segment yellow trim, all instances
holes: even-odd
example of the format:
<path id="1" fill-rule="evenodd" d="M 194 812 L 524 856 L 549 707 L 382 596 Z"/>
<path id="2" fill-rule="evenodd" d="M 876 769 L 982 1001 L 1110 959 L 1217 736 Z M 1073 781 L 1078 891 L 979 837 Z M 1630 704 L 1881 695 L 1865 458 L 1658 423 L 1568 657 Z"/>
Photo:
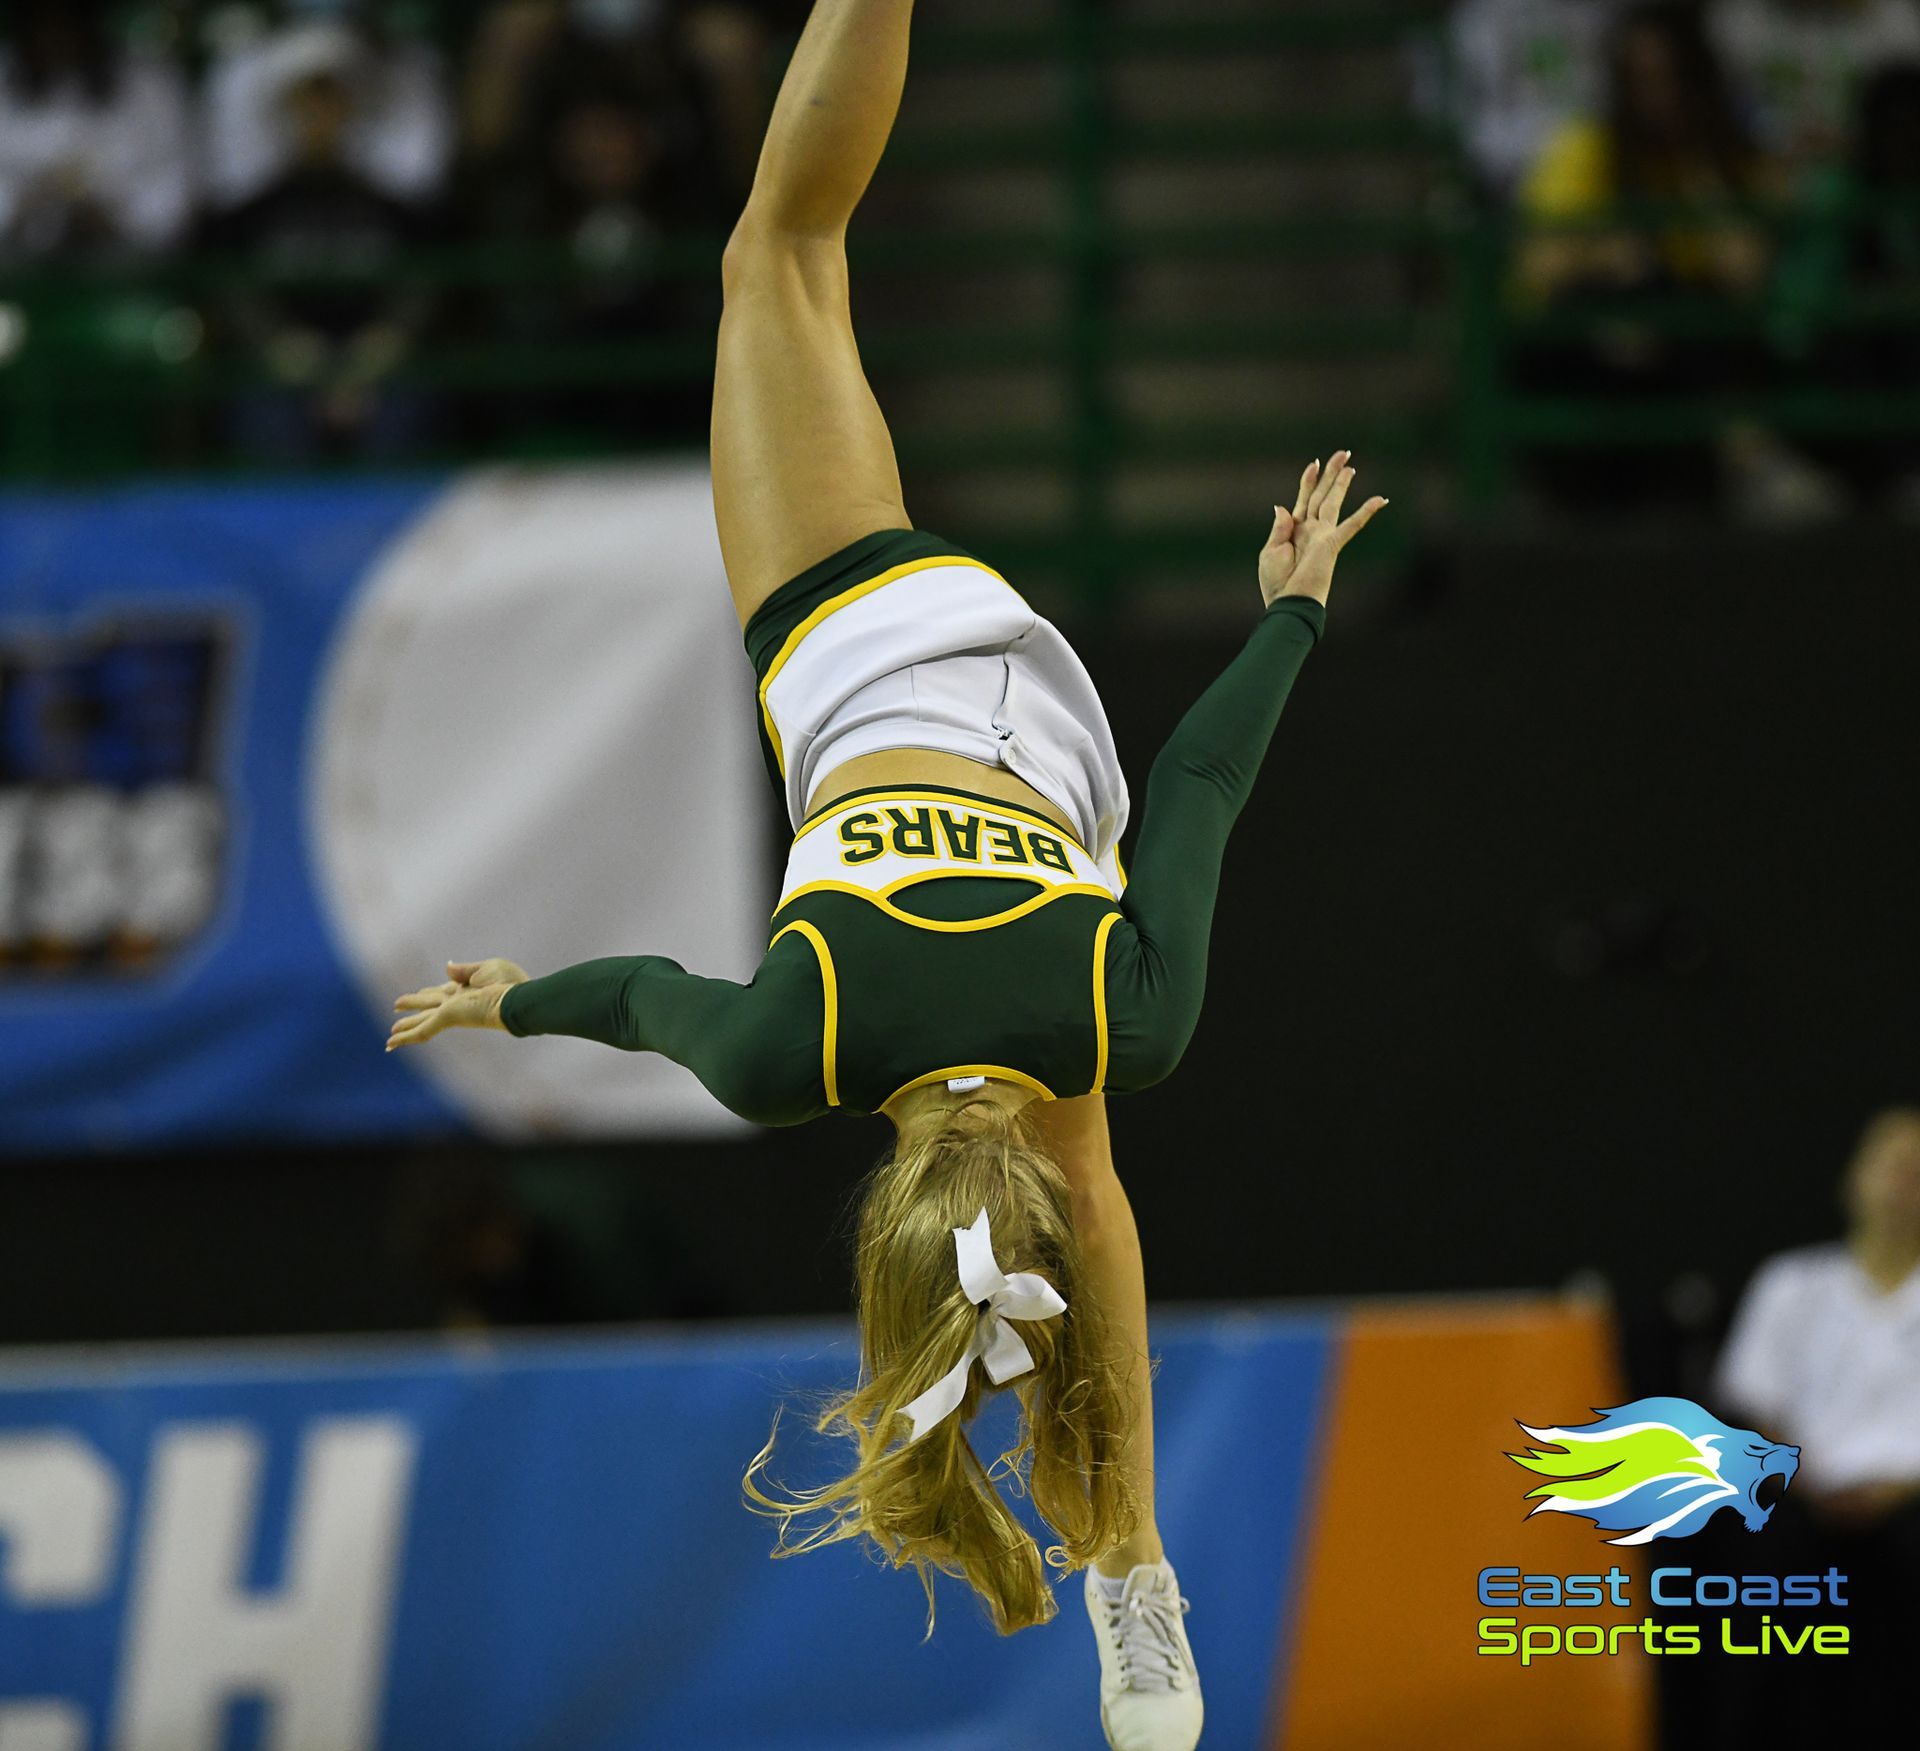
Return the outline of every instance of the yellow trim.
<path id="1" fill-rule="evenodd" d="M 1093 995 L 1097 1046 L 1095 1073 L 1090 1093 L 1098 1094 L 1104 1091 L 1109 1057 L 1109 1027 L 1106 993 L 1106 951 L 1109 934 L 1122 915 L 1114 911 L 1102 919 L 1096 931 L 1093 962 Z"/>
<path id="2" fill-rule="evenodd" d="M 935 1082 L 976 1075 L 1009 1081 L 1034 1091 L 1042 1100 L 1053 1101 L 1058 1098 L 1047 1086 L 1031 1076 L 1008 1067 L 985 1064 L 972 1064 L 946 1067 L 919 1077 L 897 1089 L 880 1104 L 880 1111 L 911 1091 Z"/>
<path id="3" fill-rule="evenodd" d="M 770 949 L 789 933 L 799 933 L 811 944 L 819 964 L 823 985 L 824 1009 L 822 1055 L 822 1073 L 826 1100 L 831 1109 L 840 1105 L 837 1081 L 837 1021 L 838 1001 L 837 978 L 831 952 L 824 936 L 816 926 L 806 921 L 794 921 L 775 934 Z"/>
<path id="4" fill-rule="evenodd" d="M 807 895 L 822 892 L 846 893 L 870 902 L 888 916 L 914 927 L 940 933 L 959 934 L 976 932 L 1010 924 L 1068 895 L 1089 895 L 1113 902 L 1110 890 L 1089 884 L 1072 884 L 1049 888 L 1005 911 L 982 919 L 951 921 L 925 919 L 893 905 L 890 895 L 908 886 L 957 874 L 953 869 L 939 869 L 905 876 L 877 891 L 834 880 L 824 880 L 802 885 L 783 897 L 777 911 Z M 963 872 L 968 875 L 1033 880 L 1012 870 Z"/>
<path id="5" fill-rule="evenodd" d="M 1038 813 L 1010 803 L 976 801 L 971 798 L 931 792 L 910 791 L 886 792 L 847 798 L 825 805 L 794 834 L 793 844 L 844 813 L 852 813 L 900 802 L 926 803 L 981 815 L 1002 814 L 1061 838 L 1091 860 L 1091 855 L 1070 830 Z"/>
<path id="6" fill-rule="evenodd" d="M 1119 845 L 1116 839 L 1113 849 L 1115 867 L 1119 877 L 1121 888 L 1123 892 L 1130 881 L 1122 859 Z"/>
<path id="7" fill-rule="evenodd" d="M 990 567 L 964 555 L 932 556 L 900 565 L 854 586 L 820 605 L 791 631 L 760 683 L 759 698 L 765 728 L 783 779 L 786 774 L 785 750 L 766 701 L 770 686 L 807 635 L 836 612 L 893 581 L 924 570 L 956 565 L 981 570 L 1004 584 L 1008 582 Z"/>

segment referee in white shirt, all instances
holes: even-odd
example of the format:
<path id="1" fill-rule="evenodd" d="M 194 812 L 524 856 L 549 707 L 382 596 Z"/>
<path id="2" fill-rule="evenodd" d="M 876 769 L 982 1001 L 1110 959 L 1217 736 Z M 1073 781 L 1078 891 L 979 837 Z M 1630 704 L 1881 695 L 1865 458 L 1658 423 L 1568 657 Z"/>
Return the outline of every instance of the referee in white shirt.
<path id="1" fill-rule="evenodd" d="M 1801 1469 L 1768 1530 L 1767 1551 L 1743 1553 L 1749 1567 L 1822 1571 L 1831 1564 L 1851 1577 L 1849 1624 L 1854 1653 L 1789 1673 L 1783 1664 L 1762 1676 L 1746 1661 L 1745 1702 L 1765 1702 L 1765 1729 L 1773 1742 L 1795 1727 L 1817 1743 L 1869 1745 L 1875 1725 L 1911 1716 L 1915 1698 L 1913 1663 L 1920 1650 L 1920 1107 L 1882 1111 L 1868 1124 L 1843 1178 L 1846 1239 L 1778 1254 L 1760 1266 L 1738 1308 L 1714 1381 L 1714 1408 L 1722 1417 L 1802 1447 Z"/>

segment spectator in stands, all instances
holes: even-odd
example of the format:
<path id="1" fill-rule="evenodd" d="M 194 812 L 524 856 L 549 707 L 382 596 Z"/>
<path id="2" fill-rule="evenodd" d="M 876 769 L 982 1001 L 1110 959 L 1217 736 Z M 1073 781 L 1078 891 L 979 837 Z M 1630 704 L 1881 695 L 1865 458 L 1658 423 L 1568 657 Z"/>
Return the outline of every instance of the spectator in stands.
<path id="1" fill-rule="evenodd" d="M 298 150 L 282 100 L 286 67 L 323 54 L 345 63 L 356 103 L 343 147 L 344 160 L 367 183 L 393 199 L 420 202 L 443 191 L 455 144 L 454 118 L 439 53 L 425 44 L 393 38 L 365 18 L 353 0 L 287 0 L 285 26 L 260 34 L 239 33 L 218 52 L 207 74 L 204 104 L 207 189 L 215 206 L 233 206 L 259 193 L 286 170 Z"/>
<path id="2" fill-rule="evenodd" d="M 1870 78 L 1891 66 L 1920 60 L 1920 9 L 1913 0 L 1713 0 L 1711 30 L 1764 146 L 1796 180 L 1842 164 L 1853 150 L 1859 93 Z"/>
<path id="3" fill-rule="evenodd" d="M 1920 277 L 1920 63 L 1886 70 L 1869 83 L 1863 98 L 1854 166 L 1855 185 L 1863 195 L 1900 198 L 1869 216 L 1858 261 L 1864 278 L 1913 285 Z"/>
<path id="4" fill-rule="evenodd" d="M 211 224 L 208 241 L 243 260 L 243 273 L 225 308 L 235 336 L 274 384 L 237 403 L 238 435 L 251 456 L 290 464 L 343 453 L 386 458 L 407 451 L 420 439 L 428 410 L 421 397 L 386 382 L 410 352 L 429 315 L 428 296 L 389 273 L 404 252 L 430 237 L 430 217 L 394 199 L 355 167 L 352 150 L 359 102 L 354 45 L 334 36 L 312 35 L 284 44 L 274 63 L 278 84 L 271 92 L 292 153 L 290 165 L 265 189 Z"/>
<path id="5" fill-rule="evenodd" d="M 1667 335 L 1637 312 L 1683 291 L 1756 306 L 1767 285 L 1772 255 L 1764 230 L 1748 216 L 1710 210 L 1757 199 L 1775 188 L 1771 165 L 1748 136 L 1697 14 L 1684 5 L 1652 0 L 1621 15 L 1609 45 L 1603 103 L 1599 116 L 1566 124 L 1550 141 L 1519 191 L 1520 213 L 1546 225 L 1523 238 L 1517 262 L 1518 289 L 1525 305 L 1585 308 L 1590 319 L 1577 342 L 1534 347 L 1523 355 L 1523 372 L 1536 388 L 1597 394 L 1616 404 L 1633 395 L 1673 396 L 1758 389 L 1771 368 L 1756 326 L 1755 338 Z M 1644 451 L 1589 449 L 1571 465 L 1543 464 L 1541 473 L 1563 495 L 1619 505 L 1654 491 L 1694 502 L 1711 495 L 1716 473 L 1723 474 L 1738 509 L 1763 520 L 1788 521 L 1827 515 L 1838 509 L 1835 490 L 1819 470 L 1767 432 L 1744 422 L 1725 425 L 1708 444 L 1665 450 L 1660 469 L 1647 469 Z"/>
<path id="6" fill-rule="evenodd" d="M 1775 1516 L 1779 1536 L 1769 1567 L 1835 1566 L 1850 1578 L 1849 1620 L 1855 1652 L 1829 1683 L 1765 1693 L 1767 1735 L 1789 1743 L 1799 1728 L 1809 1742 L 1866 1744 L 1884 1732 L 1895 1702 L 1910 1697 L 1910 1659 L 1920 1640 L 1920 1107 L 1883 1111 L 1866 1129 L 1843 1179 L 1847 1239 L 1778 1255 L 1761 1266 L 1741 1303 L 1719 1367 L 1716 1386 L 1721 1411 L 1802 1448 L 1800 1472 Z"/>
<path id="7" fill-rule="evenodd" d="M 523 346 L 550 351 L 622 348 L 690 328 L 709 294 L 710 278 L 673 275 L 662 257 L 672 238 L 689 230 L 713 230 L 718 207 L 710 162 L 701 160 L 702 133 L 686 102 L 670 57 L 646 51 L 636 40 L 611 58 L 571 26 L 544 47 L 538 86 L 513 96 L 514 115 L 494 115 L 493 158 L 472 167 L 474 221 L 487 235 L 524 237 L 566 257 L 569 272 L 508 287 L 483 318 L 488 328 Z M 540 395 L 521 410 L 535 425 L 618 445 L 700 436 L 706 420 L 708 355 L 696 347 L 676 380 L 621 381 L 596 365 L 588 378 Z M 533 10 L 510 8 L 512 16 L 524 24 Z"/>
<path id="8" fill-rule="evenodd" d="M 1850 275 L 1854 290 L 1885 302 L 1902 301 L 1911 310 L 1920 299 L 1920 64 L 1888 68 L 1870 81 L 1862 100 L 1853 173 L 1854 191 L 1876 205 L 1853 238 Z M 1910 519 L 1920 518 L 1920 442 L 1911 431 L 1879 443 L 1848 459 L 1877 488 L 1887 493 L 1893 510 Z M 1860 386 L 1910 385 L 1920 381 L 1920 339 L 1910 327 L 1863 334 L 1850 379 Z"/>
<path id="9" fill-rule="evenodd" d="M 179 237 L 189 216 L 191 196 L 189 105 L 182 75 L 164 62 L 126 53 L 110 35 L 103 0 L 27 0 L 9 10 L 0 47 L 0 245 L 26 255 L 118 248 L 160 249 Z"/>
<path id="10" fill-rule="evenodd" d="M 1565 125 L 1592 111 L 1600 98 L 1604 40 L 1618 0 L 1466 0 L 1454 10 L 1447 31 L 1450 63 L 1444 76 L 1451 86 L 1447 106 L 1485 190 L 1501 198 L 1509 197 L 1549 142 Z"/>
<path id="11" fill-rule="evenodd" d="M 543 130 L 567 83 L 587 73 L 604 81 L 623 77 L 651 91 L 655 125 L 690 204 L 699 198 L 715 226 L 732 222 L 734 198 L 744 194 L 758 152 L 769 96 L 766 0 L 755 6 L 746 0 L 496 0 L 479 25 L 467 61 L 463 95 L 464 146 L 471 162 L 485 173 L 539 161 Z"/>
<path id="12" fill-rule="evenodd" d="M 1870 394 L 1920 381 L 1920 337 L 1911 325 L 1842 321 L 1851 306 L 1878 311 L 1913 309 L 1920 298 L 1920 65 L 1896 65 L 1873 76 L 1864 87 L 1853 127 L 1854 143 L 1846 163 L 1805 180 L 1794 226 L 1775 277 L 1771 322 L 1781 349 L 1799 361 L 1804 381 L 1830 392 Z M 1820 439 L 1821 458 L 1842 471 L 1856 488 L 1902 517 L 1920 517 L 1920 436 L 1897 429 Z"/>
<path id="13" fill-rule="evenodd" d="M 1596 220 L 1635 202 L 1735 202 L 1761 191 L 1766 167 L 1741 126 L 1718 63 L 1691 15 L 1682 7 L 1655 1 L 1626 13 L 1611 40 L 1601 114 L 1568 122 L 1554 133 L 1524 179 L 1519 196 L 1523 216 L 1549 221 Z M 1617 292 L 1687 284 L 1744 296 L 1756 290 L 1768 266 L 1765 239 L 1752 225 L 1736 221 L 1647 224 L 1625 217 L 1620 224 L 1571 232 L 1545 232 L 1529 239 L 1519 263 L 1524 289 L 1539 301 L 1589 289 Z"/>

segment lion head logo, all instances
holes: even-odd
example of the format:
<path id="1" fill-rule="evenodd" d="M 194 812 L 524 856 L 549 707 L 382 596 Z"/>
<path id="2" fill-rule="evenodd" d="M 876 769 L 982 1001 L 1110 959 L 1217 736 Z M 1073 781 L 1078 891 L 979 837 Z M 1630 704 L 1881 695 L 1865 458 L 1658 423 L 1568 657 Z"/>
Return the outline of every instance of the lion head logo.
<path id="1" fill-rule="evenodd" d="M 1800 1449 L 1724 1423 L 1692 1401 L 1655 1396 L 1596 1413 L 1596 1421 L 1570 1428 L 1520 1426 L 1536 1446 L 1508 1458 L 1550 1481 L 1528 1492 L 1532 1513 L 1555 1512 L 1587 1518 L 1600 1530 L 1621 1534 L 1605 1542 L 1626 1546 L 1697 1533 L 1722 1505 L 1736 1505 L 1749 1531 L 1760 1531 L 1798 1469 Z M 1762 1486 L 1775 1477 L 1781 1481 L 1771 1500 L 1761 1501 Z"/>

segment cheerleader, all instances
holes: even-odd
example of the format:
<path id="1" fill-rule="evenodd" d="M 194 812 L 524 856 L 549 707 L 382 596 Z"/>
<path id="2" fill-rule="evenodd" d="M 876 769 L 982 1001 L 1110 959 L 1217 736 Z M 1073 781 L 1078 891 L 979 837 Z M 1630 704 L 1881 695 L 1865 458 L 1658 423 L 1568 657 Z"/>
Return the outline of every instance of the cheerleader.
<path id="1" fill-rule="evenodd" d="M 749 1499 L 780 1522 L 779 1555 L 862 1537 L 931 1586 L 936 1569 L 967 1582 L 1005 1634 L 1054 1615 L 1047 1571 L 1080 1572 L 1099 1654 L 1101 1720 L 1116 1751 L 1187 1751 L 1199 1741 L 1203 1707 L 1179 1583 L 1155 1527 L 1151 1376 L 1140 1238 L 1111 1154 L 1104 1096 L 1149 1087 L 1174 1071 L 1198 1021 L 1221 857 L 1298 672 L 1320 635 L 1337 554 L 1386 501 L 1342 514 L 1355 473 L 1344 450 L 1308 467 L 1257 561 L 1262 609 L 1240 654 L 1188 713 L 1153 765 L 1130 872 L 1119 865 L 1130 800 L 1098 693 L 1064 637 L 984 561 L 909 522 L 888 429 L 863 374 L 849 313 L 845 231 L 890 136 L 906 73 L 912 0 L 817 0 L 779 95 L 751 195 L 726 252 L 711 445 L 720 544 L 758 688 L 761 743 L 796 833 L 765 959 L 748 985 L 700 977 L 659 956 L 601 959 L 535 979 L 505 959 L 450 965 L 446 982 L 401 998 L 388 1049 L 422 1044 L 451 1026 L 577 1037 L 672 1057 L 737 1114 L 766 1125 L 796 1125 L 837 1110 L 889 1117 L 896 1143 L 867 1181 L 856 1240 L 861 1377 L 820 1421 L 850 1438 L 849 1470 L 822 1489 L 787 1495 L 765 1483 L 766 1450 L 747 1473 Z M 966 1433 L 986 1393 L 1011 1387 L 1023 1407 L 1016 1448 L 990 1468 Z M 1043 1555 L 994 1485 L 1001 1465 L 1025 1466 L 1035 1507 L 1058 1539 Z"/>

